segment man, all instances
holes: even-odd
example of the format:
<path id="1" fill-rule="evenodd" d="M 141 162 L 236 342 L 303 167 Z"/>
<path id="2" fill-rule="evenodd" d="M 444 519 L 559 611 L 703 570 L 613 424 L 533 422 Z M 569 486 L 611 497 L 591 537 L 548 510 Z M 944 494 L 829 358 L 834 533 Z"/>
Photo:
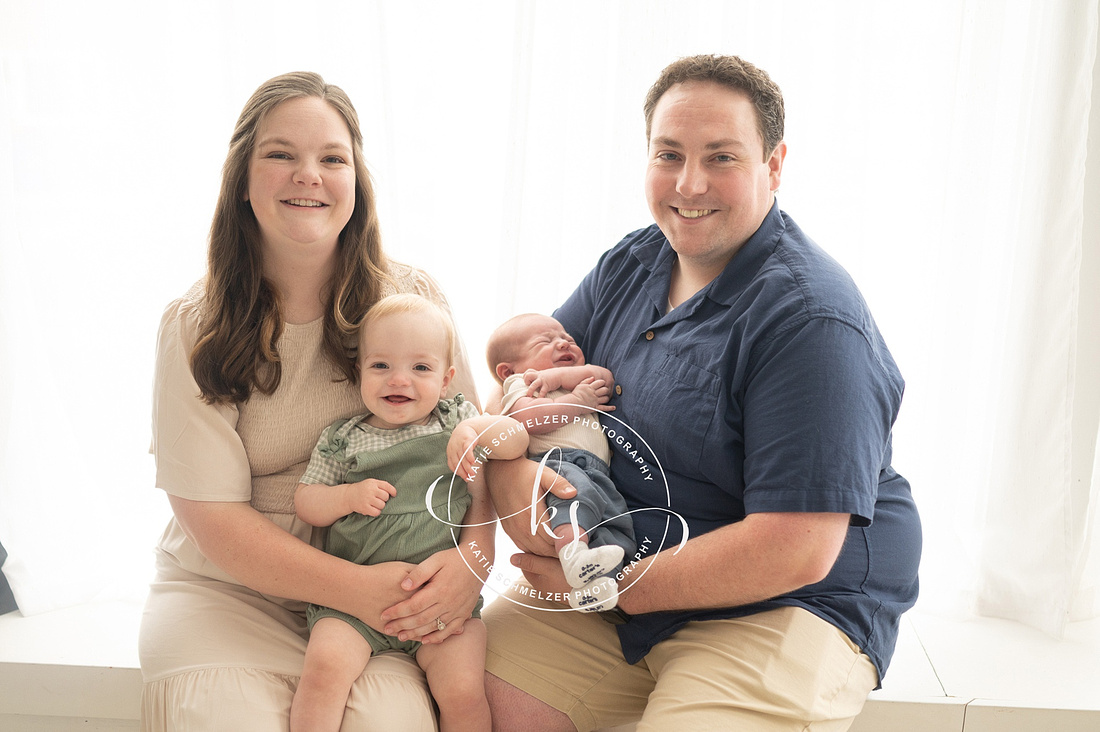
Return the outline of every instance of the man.
<path id="1" fill-rule="evenodd" d="M 612 455 L 612 477 L 631 509 L 666 506 L 686 519 L 689 538 L 682 548 L 640 558 L 633 583 L 619 598 L 619 618 L 541 610 L 498 599 L 486 614 L 490 640 L 487 687 L 497 729 L 589 730 L 641 719 L 638 730 L 846 730 L 890 662 L 900 615 L 916 601 L 921 532 L 908 483 L 891 468 L 891 429 L 900 405 L 904 383 L 861 296 L 846 272 L 808 238 L 775 202 L 785 155 L 782 93 L 764 72 L 736 57 L 701 56 L 678 60 L 663 71 L 646 99 L 648 154 L 646 195 L 657 225 L 633 233 L 608 252 L 555 315 L 593 361 L 609 368 L 617 381 L 614 415 L 651 445 L 667 482 L 645 479 L 630 456 Z M 505 525 L 525 554 L 514 559 L 535 589 L 546 595 L 563 590 L 560 568 L 528 526 Z M 512 466 L 490 476 L 500 515 L 514 514 L 529 493 L 530 470 Z M 632 513 L 638 545 L 674 547 L 681 536 L 662 510 Z"/>

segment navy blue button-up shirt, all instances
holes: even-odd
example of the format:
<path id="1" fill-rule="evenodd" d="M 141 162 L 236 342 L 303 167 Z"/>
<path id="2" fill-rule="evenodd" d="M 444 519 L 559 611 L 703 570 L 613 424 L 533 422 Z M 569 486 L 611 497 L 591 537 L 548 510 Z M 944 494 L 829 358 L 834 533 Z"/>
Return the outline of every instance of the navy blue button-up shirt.
<path id="1" fill-rule="evenodd" d="M 807 237 L 776 203 L 757 231 L 713 282 L 667 314 L 669 283 L 675 254 L 657 225 L 632 233 L 606 253 L 555 316 L 583 348 L 587 361 L 611 369 L 618 387 L 605 428 L 613 448 L 611 476 L 633 510 L 633 515 L 637 539 L 645 555 L 675 546 L 682 536 L 674 511 L 686 521 L 690 538 L 740 520 L 753 512 L 832 512 L 852 515 L 848 538 L 834 568 L 824 581 L 766 602 L 732 609 L 643 614 L 618 627 L 625 656 L 632 663 L 689 620 L 739 616 L 786 604 L 803 607 L 835 624 L 869 655 L 882 677 L 894 648 L 900 615 L 915 602 L 921 541 L 920 522 L 908 483 L 891 468 L 891 429 L 901 403 L 904 383 L 859 291 L 844 269 Z"/>

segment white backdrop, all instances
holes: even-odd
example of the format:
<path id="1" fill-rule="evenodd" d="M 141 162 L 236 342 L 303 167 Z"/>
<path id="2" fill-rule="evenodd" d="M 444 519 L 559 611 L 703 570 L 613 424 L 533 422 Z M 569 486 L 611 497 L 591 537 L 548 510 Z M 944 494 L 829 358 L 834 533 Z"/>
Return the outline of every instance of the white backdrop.
<path id="1" fill-rule="evenodd" d="M 852 272 L 870 303 L 909 385 L 895 436 L 895 466 L 911 480 L 926 529 L 921 602 L 932 609 L 1013 617 L 1057 633 L 1068 619 L 1100 614 L 1100 541 L 1095 541 L 1100 472 L 1094 466 L 1100 410 L 1100 195 L 1097 172 L 1087 168 L 1097 35 L 1097 0 L 889 2 L 639 0 L 614 2 L 333 2 L 303 10 L 300 3 L 241 0 L 177 3 L 0 0 L 0 539 L 11 555 L 4 569 L 26 614 L 103 596 L 140 596 L 151 571 L 151 550 L 168 514 L 147 454 L 153 344 L 161 309 L 203 274 L 206 236 L 230 131 L 244 101 L 261 82 L 286 70 L 313 69 L 349 92 L 361 116 L 387 247 L 393 256 L 423 266 L 444 284 L 477 367 L 488 330 L 514 311 L 552 311 L 606 248 L 650 220 L 641 189 L 645 158 L 642 96 L 661 68 L 676 57 L 696 53 L 737 53 L 768 70 L 786 93 L 788 153 L 779 200 L 784 209 Z"/>

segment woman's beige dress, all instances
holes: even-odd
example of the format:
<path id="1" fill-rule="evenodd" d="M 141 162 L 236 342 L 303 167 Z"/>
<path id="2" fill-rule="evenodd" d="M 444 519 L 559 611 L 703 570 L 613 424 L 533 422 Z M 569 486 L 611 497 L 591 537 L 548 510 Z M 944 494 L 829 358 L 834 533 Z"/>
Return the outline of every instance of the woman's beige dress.
<path id="1" fill-rule="evenodd" d="M 286 326 L 277 346 L 283 363 L 281 384 L 271 397 L 256 394 L 238 407 L 206 406 L 190 371 L 188 357 L 197 334 L 198 286 L 166 309 L 160 328 L 154 393 L 153 446 L 157 466 L 156 485 L 170 494 L 197 501 L 248 502 L 269 519 L 297 537 L 320 547 L 321 532 L 297 519 L 293 506 L 293 492 L 322 430 L 335 420 L 361 413 L 363 406 L 357 387 L 333 380 L 336 371 L 321 355 L 321 322 Z M 305 603 L 261 595 L 239 584 L 201 555 L 173 518 L 156 551 L 157 572 L 144 610 L 139 647 L 143 676 L 142 729 L 147 731 L 236 732 L 288 730 L 290 705 L 302 667 L 307 638 Z M 423 673 L 407 654 L 387 654 L 374 658 L 351 691 L 343 729 L 411 732 L 437 729 L 433 707 Z M 398 290 L 418 292 L 447 307 L 439 287 L 421 271 L 396 263 L 391 268 Z M 461 392 L 478 403 L 468 363 L 459 338 L 451 392 Z"/>

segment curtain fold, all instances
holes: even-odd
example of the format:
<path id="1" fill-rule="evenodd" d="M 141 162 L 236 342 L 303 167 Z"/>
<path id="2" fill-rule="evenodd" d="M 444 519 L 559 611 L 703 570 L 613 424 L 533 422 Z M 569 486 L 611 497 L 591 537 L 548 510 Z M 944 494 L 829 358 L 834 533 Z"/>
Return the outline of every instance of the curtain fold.
<path id="1" fill-rule="evenodd" d="M 990 354 L 998 388 L 993 421 L 995 448 L 990 462 L 977 596 L 978 612 L 1018 620 L 1057 635 L 1062 634 L 1076 590 L 1074 576 L 1085 544 L 1084 509 L 1095 501 L 1090 481 L 1076 486 L 1072 479 L 1074 397 L 1078 380 L 1095 379 L 1095 374 L 1076 372 L 1087 140 L 1096 39 L 1096 6 L 1077 3 L 1070 6 L 1035 5 L 1014 19 L 1020 24 L 985 44 L 1012 46 L 1020 65 L 1031 73 L 1023 77 L 1016 97 L 998 111 L 1004 121 L 1005 140 L 1016 152 L 1015 176 L 1004 189 L 1011 238 L 1005 242 L 1012 264 L 1003 319 L 997 326 L 1002 332 L 1002 351 Z M 974 32 L 980 35 L 991 26 L 979 23 Z"/>
<path id="2" fill-rule="evenodd" d="M 349 92 L 360 114 L 387 248 L 395 257 L 425 267 L 447 291 L 476 369 L 491 328 L 517 311 L 552 311 L 610 245 L 651 220 L 641 189 L 646 159 L 642 99 L 660 69 L 676 57 L 701 52 L 736 53 L 768 70 L 786 95 L 788 149 L 779 203 L 856 277 L 906 378 L 907 390 L 895 436 L 895 467 L 910 479 L 926 527 L 921 606 L 939 612 L 977 612 L 1020 620 L 1058 635 L 1068 621 L 1100 615 L 1100 466 L 1100 216 L 1096 100 L 1097 0 L 1054 0 L 1042 3 L 939 0 L 901 9 L 879 2 L 669 0 L 402 2 L 338 3 L 339 33 L 287 37 L 282 19 L 300 12 L 292 2 L 214 1 L 156 8 L 131 0 L 109 0 L 60 14 L 47 5 L 0 0 L 0 538 L 10 555 L 3 568 L 25 613 L 40 612 L 116 591 L 141 593 L 168 510 L 147 454 L 153 343 L 160 310 L 202 275 L 206 237 L 231 126 L 248 95 L 266 78 L 295 69 L 314 69 Z"/>
<path id="3" fill-rule="evenodd" d="M 144 538 L 147 547 L 155 534 L 132 522 L 142 518 L 148 490 L 137 493 L 132 466 L 140 464 L 142 442 L 128 442 L 119 417 L 135 407 L 149 388 L 126 378 L 143 363 L 149 336 L 136 335 L 114 312 L 127 293 L 110 287 L 125 271 L 130 242 L 116 241 L 109 251 L 93 252 L 97 234 L 65 237 L 81 223 L 63 212 L 74 194 L 62 185 L 67 178 L 43 162 L 69 153 L 72 143 L 46 142 L 57 122 L 47 122 L 39 107 L 43 97 L 29 89 L 44 80 L 26 67 L 27 57 L 7 51 L 0 59 L 0 450 L 0 536 L 9 554 L 2 568 L 22 614 L 32 615 L 84 602 L 114 591 L 119 582 L 130 585 L 149 575 L 151 551 L 134 552 L 136 538 Z M 95 191 L 85 206 L 107 207 L 123 198 Z M 0 37 L 0 48 L 17 49 L 20 45 Z M 10 8 L 0 6 L 0 19 L 12 13 Z M 39 185 L 50 180 L 50 171 L 57 187 Z"/>
<path id="4" fill-rule="evenodd" d="M 1073 564 L 1070 585 L 1074 590 L 1070 611 L 1070 621 L 1100 617 L 1100 521 L 1096 518 L 1100 512 L 1100 375 L 1100 272 L 1100 166 L 1096 162 L 1100 157 L 1100 113 L 1090 113 L 1083 198 L 1084 202 L 1077 338 L 1076 388 L 1074 398 L 1074 456 L 1071 484 L 1075 487 L 1073 512 L 1080 520 L 1079 532 L 1081 548 Z M 1100 100 L 1100 38 L 1094 37 L 1091 85 L 1082 87 L 1091 92 L 1089 109 Z M 1100 22 L 1096 22 L 1097 36 L 1100 37 Z"/>

